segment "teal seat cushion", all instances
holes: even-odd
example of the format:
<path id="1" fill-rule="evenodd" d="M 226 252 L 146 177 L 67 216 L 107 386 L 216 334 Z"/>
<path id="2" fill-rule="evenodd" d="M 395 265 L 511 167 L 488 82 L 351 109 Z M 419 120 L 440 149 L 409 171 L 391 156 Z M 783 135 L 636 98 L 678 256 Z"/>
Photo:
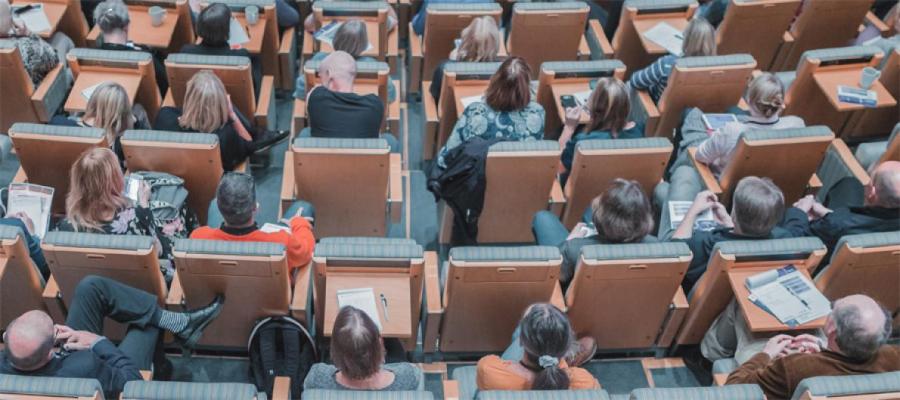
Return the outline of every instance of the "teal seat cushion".
<path id="1" fill-rule="evenodd" d="M 7 394 L 27 394 L 49 396 L 84 397 L 92 397 L 98 392 L 102 393 L 102 389 L 100 383 L 95 379 L 69 378 L 43 377 L 8 375 L 0 375 L 0 393 Z"/>
<path id="2" fill-rule="evenodd" d="M 127 382 L 123 392 L 123 398 L 130 399 L 155 400 L 252 400 L 256 398 L 257 389 L 254 385 L 239 383 L 210 383 L 186 382 L 139 381 Z"/>

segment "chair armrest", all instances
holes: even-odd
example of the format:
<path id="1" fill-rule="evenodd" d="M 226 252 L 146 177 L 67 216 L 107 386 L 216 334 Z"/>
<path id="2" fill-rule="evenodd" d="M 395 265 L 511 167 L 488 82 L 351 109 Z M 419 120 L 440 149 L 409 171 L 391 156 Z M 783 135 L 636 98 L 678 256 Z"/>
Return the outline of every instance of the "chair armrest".
<path id="1" fill-rule="evenodd" d="M 822 188 L 823 184 L 815 172 L 810 178 L 807 185 L 807 194 L 817 195 L 818 191 Z"/>
<path id="2" fill-rule="evenodd" d="M 179 276 L 177 272 L 170 286 L 168 294 L 166 298 L 166 304 L 169 309 L 182 307 L 184 303 L 184 296 L 183 289 L 181 285 Z"/>
<path id="3" fill-rule="evenodd" d="M 276 376 L 274 380 L 272 395 L 272 400 L 287 400 L 291 399 L 290 382 L 290 378 L 285 376 Z"/>
<path id="4" fill-rule="evenodd" d="M 426 311 L 425 324 L 423 328 L 424 335 L 423 342 L 423 351 L 426 353 L 432 353 L 437 351 L 437 344 L 442 316 L 444 311 L 441 296 L 438 265 L 438 256 L 436 252 L 428 250 L 425 254 L 425 263 L 424 267 Z"/>
<path id="5" fill-rule="evenodd" d="M 870 10 L 865 16 L 864 20 L 864 24 L 867 24 L 874 27 L 879 31 L 880 35 L 884 36 L 890 29 L 887 24 L 886 24 L 872 12 Z"/>
<path id="6" fill-rule="evenodd" d="M 306 109 L 305 100 L 301 99 L 295 99 L 292 112 L 292 128 L 293 130 L 291 139 L 295 138 L 306 125 Z"/>
<path id="7" fill-rule="evenodd" d="M 443 388 L 444 400 L 459 400 L 459 385 L 458 381 L 452 380 L 443 381 Z"/>
<path id="8" fill-rule="evenodd" d="M 46 282 L 41 296 L 45 299 L 57 299 L 61 297 L 61 294 L 57 282 L 55 281 L 55 277 L 51 275 L 49 279 Z"/>
<path id="9" fill-rule="evenodd" d="M 410 50 L 412 57 L 423 58 L 423 46 L 422 39 L 419 35 L 415 34 L 412 28 L 412 24 L 410 21 L 409 25 L 409 29 L 410 33 L 409 38 Z"/>
<path id="10" fill-rule="evenodd" d="M 294 87 L 296 64 L 298 53 L 296 43 L 296 28 L 291 28 L 286 29 L 282 36 L 278 54 L 280 67 L 279 71 L 280 81 L 279 89 L 289 90 Z"/>
<path id="11" fill-rule="evenodd" d="M 564 313 L 567 312 L 567 307 L 562 289 L 560 283 L 557 281 L 554 286 L 554 289 L 551 295 L 550 304 L 551 304 L 560 310 Z"/>
<path id="12" fill-rule="evenodd" d="M 28 179 L 26 174 L 24 170 L 20 165 L 15 176 L 13 177 L 13 181 L 11 182 L 18 183 L 22 183 L 27 182 Z"/>
<path id="13" fill-rule="evenodd" d="M 408 37 L 411 55 L 409 69 L 410 67 L 410 81 L 407 90 L 409 92 L 428 91 L 427 87 L 423 85 L 423 66 L 424 62 L 422 37 L 416 34 L 412 28 L 412 23 L 409 23 Z"/>
<path id="14" fill-rule="evenodd" d="M 863 187 L 870 183 L 871 179 L 867 172 L 855 157 L 844 141 L 838 138 L 833 140 L 831 144 L 832 149 L 836 152 L 840 159 L 850 171 L 856 179 L 860 182 Z"/>
<path id="15" fill-rule="evenodd" d="M 255 121 L 257 127 L 264 127 L 269 130 L 273 130 L 277 127 L 276 106 L 274 84 L 274 77 L 270 75 L 265 75 L 262 79 L 254 117 Z"/>
<path id="16" fill-rule="evenodd" d="M 713 384 L 716 386 L 724 386 L 726 382 L 729 375 L 730 374 L 713 374 Z"/>
<path id="17" fill-rule="evenodd" d="M 589 28 L 585 34 L 588 38 L 588 42 L 594 41 L 599 47 L 599 49 L 602 54 L 602 59 L 612 59 L 614 55 L 614 51 L 611 44 L 605 34 L 599 21 L 592 18 L 589 22 Z M 592 54 L 592 59 L 597 59 L 595 54 Z"/>
<path id="18" fill-rule="evenodd" d="M 435 151 L 435 144 L 437 141 L 439 122 L 438 112 L 436 102 L 431 93 L 430 88 L 432 81 L 422 81 L 422 99 L 425 115 L 425 125 L 423 133 L 423 160 L 429 160 L 433 159 Z"/>
<path id="19" fill-rule="evenodd" d="M 644 122 L 645 126 L 645 132 L 655 135 L 656 126 L 660 118 L 660 112 L 648 91 L 639 90 L 632 88 L 632 94 L 631 99 L 632 105 L 631 120 L 638 122 Z"/>
<path id="20" fill-rule="evenodd" d="M 175 104 L 173 94 L 171 88 L 168 88 L 164 96 L 161 106 L 162 107 L 176 107 L 176 102 Z"/>
<path id="21" fill-rule="evenodd" d="M 301 56 L 302 56 L 304 62 L 309 60 L 309 59 L 314 53 L 314 46 L 315 38 L 308 32 L 304 30 L 303 37 L 303 44 Z M 302 72 L 302 65 L 301 67 L 301 74 Z"/>
<path id="22" fill-rule="evenodd" d="M 295 277 L 292 299 L 290 306 L 290 311 L 293 318 L 297 320 L 306 327 L 310 327 L 309 309 L 310 299 L 310 279 L 312 267 L 310 263 L 300 269 Z"/>
<path id="23" fill-rule="evenodd" d="M 403 201 L 402 168 L 402 163 L 401 154 L 392 153 L 390 154 L 389 177 L 389 196 L 388 200 L 390 204 L 391 219 L 395 223 L 399 223 L 402 211 Z"/>
<path id="24" fill-rule="evenodd" d="M 48 73 L 44 78 L 31 96 L 32 105 L 41 122 L 49 122 L 50 119 L 61 107 L 68 94 L 68 88 L 66 82 L 65 73 L 62 72 L 63 64 L 59 64 Z"/>
<path id="25" fill-rule="evenodd" d="M 295 199 L 295 189 L 293 157 L 293 153 L 289 148 L 285 153 L 280 198 L 282 202 L 286 201 L 291 202 Z M 279 215 L 282 215 L 284 210 L 280 210 Z"/>
<path id="26" fill-rule="evenodd" d="M 591 59 L 591 51 L 589 45 L 587 41 L 587 36 L 583 34 L 579 41 L 579 45 L 577 53 L 577 59 L 581 61 L 586 61 Z"/>
<path id="27" fill-rule="evenodd" d="M 701 178 L 706 189 L 709 190 L 718 195 L 723 191 L 714 175 L 707 165 L 696 160 L 695 156 L 697 151 L 696 147 L 688 148 L 688 153 L 694 166 Z"/>
<path id="28" fill-rule="evenodd" d="M 558 179 L 554 179 L 553 183 L 551 187 L 550 196 L 550 205 L 549 203 L 550 212 L 554 213 L 556 216 L 561 217 L 567 201 L 560 183 Z"/>
<path id="29" fill-rule="evenodd" d="M 785 65 L 785 60 L 792 50 L 795 42 L 794 38 L 790 32 L 787 31 L 782 34 L 782 42 L 779 47 L 773 60 L 772 64 L 768 70 L 773 71 L 782 71 L 791 69 L 795 66 Z"/>
<path id="30" fill-rule="evenodd" d="M 670 347 L 688 312 L 689 308 L 689 304 L 684 293 L 683 289 L 679 286 L 675 294 L 669 307 L 669 312 L 664 323 L 662 332 L 660 335 L 658 346 L 662 348 L 666 348 Z"/>
<path id="31" fill-rule="evenodd" d="M 48 313 L 54 322 L 61 324 L 65 322 L 66 316 L 65 306 L 63 303 L 61 294 L 57 283 L 52 275 L 46 283 L 42 294 Z"/>
<path id="32" fill-rule="evenodd" d="M 142 380 L 147 381 L 152 381 L 153 373 L 152 371 L 148 370 L 140 370 L 139 372 L 142 378 Z"/>

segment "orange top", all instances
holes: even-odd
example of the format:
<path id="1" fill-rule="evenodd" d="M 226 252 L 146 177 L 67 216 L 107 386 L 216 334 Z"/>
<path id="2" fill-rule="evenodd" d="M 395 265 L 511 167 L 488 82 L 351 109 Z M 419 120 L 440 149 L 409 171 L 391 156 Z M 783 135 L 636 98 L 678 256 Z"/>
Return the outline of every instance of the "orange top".
<path id="1" fill-rule="evenodd" d="M 255 228 L 242 232 L 237 228 L 232 234 L 221 229 L 206 226 L 195 229 L 190 236 L 191 239 L 221 240 L 228 241 L 255 242 L 269 242 L 283 244 L 286 248 L 288 264 L 291 269 L 289 276 L 293 276 L 293 270 L 305 266 L 311 261 L 315 244 L 315 239 L 309 221 L 301 217 L 295 217 L 290 220 L 290 233 L 283 231 L 267 233 Z"/>
<path id="2" fill-rule="evenodd" d="M 526 369 L 517 362 L 504 360 L 495 355 L 489 355 L 480 359 L 477 365 L 477 385 L 480 390 L 530 390 L 534 375 L 532 371 Z M 569 368 L 562 359 L 559 366 L 568 373 L 570 381 L 569 389 L 575 390 L 582 389 L 600 389 L 600 384 L 588 371 L 577 367 Z"/>

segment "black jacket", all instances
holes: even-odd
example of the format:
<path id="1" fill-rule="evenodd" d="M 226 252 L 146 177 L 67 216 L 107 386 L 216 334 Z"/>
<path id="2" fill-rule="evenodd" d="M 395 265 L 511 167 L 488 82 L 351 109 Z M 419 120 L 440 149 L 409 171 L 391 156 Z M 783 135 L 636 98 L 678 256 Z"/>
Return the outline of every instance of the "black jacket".
<path id="1" fill-rule="evenodd" d="M 209 132 L 217 135 L 219 139 L 219 144 L 221 160 L 223 169 L 227 172 L 233 171 L 235 167 L 246 160 L 255 151 L 256 147 L 253 142 L 245 140 L 239 136 L 233 125 L 235 123 L 229 119 L 225 125 L 213 132 Z M 182 128 L 178 121 L 182 114 L 182 109 L 171 107 L 164 107 L 160 109 L 153 127 L 157 130 L 180 132 L 190 132 L 190 129 Z M 252 136 L 254 131 L 250 122 L 236 110 L 235 111 L 245 128 Z"/>
<path id="2" fill-rule="evenodd" d="M 55 355 L 48 364 L 38 370 L 25 372 L 17 370 L 7 360 L 5 352 L 0 355 L 0 373 L 14 375 L 97 379 L 103 388 L 106 398 L 115 399 L 124 388 L 127 381 L 142 380 L 139 369 L 116 346 L 106 339 L 102 339 L 95 344 L 91 350 L 78 351 L 70 353 L 64 352 Z"/>
<path id="3" fill-rule="evenodd" d="M 827 247 L 830 255 L 834 250 L 840 238 L 846 235 L 892 231 L 900 230 L 900 208 L 866 207 L 852 207 L 848 208 L 839 208 L 819 219 L 812 221 L 805 225 L 805 236 L 818 236 Z"/>

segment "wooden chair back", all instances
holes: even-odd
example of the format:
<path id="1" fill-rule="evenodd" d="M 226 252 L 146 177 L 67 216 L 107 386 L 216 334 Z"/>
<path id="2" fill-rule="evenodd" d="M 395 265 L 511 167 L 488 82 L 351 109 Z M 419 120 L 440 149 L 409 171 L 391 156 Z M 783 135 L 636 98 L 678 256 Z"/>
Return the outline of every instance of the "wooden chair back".
<path id="1" fill-rule="evenodd" d="M 578 56 L 578 51 L 588 18 L 589 8 L 585 2 L 559 2 L 557 3 L 516 3 L 513 7 L 510 31 L 508 39 L 508 51 L 511 56 L 518 56 L 524 58 L 531 68 L 533 80 L 539 76 L 541 64 L 546 61 L 575 61 Z"/>
<path id="2" fill-rule="evenodd" d="M 461 37 L 461 32 L 470 24 L 473 19 L 485 16 L 489 16 L 495 19 L 499 28 L 502 10 L 498 3 L 472 4 L 450 4 L 434 3 L 428 4 L 423 43 L 424 62 L 422 75 L 426 81 L 430 80 L 436 68 L 442 61 L 447 59 L 450 53 L 454 48 L 454 40 Z"/>
<path id="3" fill-rule="evenodd" d="M 835 2 L 804 2 L 799 14 L 785 35 L 788 41 L 783 41 L 770 70 L 779 71 L 789 70 L 794 67 L 801 58 L 803 53 L 809 50 L 836 47 L 846 44 L 859 34 L 859 28 L 874 1 L 870 0 L 848 0 Z"/>
<path id="4" fill-rule="evenodd" d="M 256 94 L 254 90 L 250 58 L 236 56 L 211 56 L 176 53 L 169 56 L 165 61 L 172 99 L 176 107 L 183 107 L 188 81 L 198 72 L 202 70 L 210 70 L 221 80 L 235 107 L 248 119 L 252 119 L 256 112 Z"/>
<path id="5" fill-rule="evenodd" d="M 784 34 L 790 25 L 802 0 L 756 0 L 752 1 L 738 0 L 729 0 L 728 7 L 723 19 L 716 31 L 717 37 L 717 54 L 723 55 L 743 53 L 749 54 L 756 60 L 759 67 L 764 70 L 768 70 L 779 49 Z M 753 36 L 753 40 L 746 39 Z"/>

